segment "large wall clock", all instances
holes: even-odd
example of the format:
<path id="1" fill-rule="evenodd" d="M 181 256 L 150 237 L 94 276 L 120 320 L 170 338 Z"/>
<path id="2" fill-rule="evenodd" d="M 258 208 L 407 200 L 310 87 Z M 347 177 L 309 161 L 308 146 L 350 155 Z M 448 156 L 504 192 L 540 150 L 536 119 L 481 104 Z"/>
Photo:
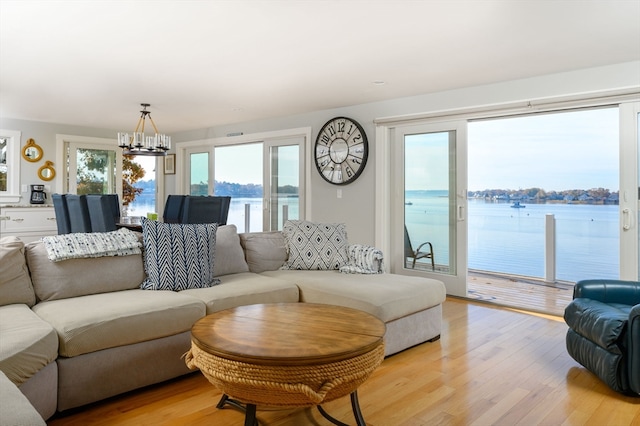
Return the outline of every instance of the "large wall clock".
<path id="1" fill-rule="evenodd" d="M 338 185 L 344 185 L 350 183 L 360 176 L 366 164 L 368 155 L 368 141 L 364 130 L 360 124 L 350 118 L 342 117 L 336 117 L 328 121 L 321 129 L 317 137 L 314 150 L 315 162 L 318 172 L 327 182 Z"/>

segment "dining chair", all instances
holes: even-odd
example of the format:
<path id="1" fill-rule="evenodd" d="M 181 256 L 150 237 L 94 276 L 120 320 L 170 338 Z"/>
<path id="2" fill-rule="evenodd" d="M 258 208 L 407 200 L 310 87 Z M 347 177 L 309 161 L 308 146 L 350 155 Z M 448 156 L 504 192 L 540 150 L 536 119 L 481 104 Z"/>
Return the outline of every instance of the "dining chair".
<path id="1" fill-rule="evenodd" d="M 218 223 L 218 225 L 226 225 L 227 221 L 231 197 L 227 196 L 187 196 L 184 201 L 181 223 L 187 223 L 191 224 L 202 223 Z"/>
<path id="2" fill-rule="evenodd" d="M 65 197 L 69 215 L 70 231 L 71 233 L 80 232 L 92 232 L 91 224 L 87 202 L 86 195 L 66 194 Z"/>
<path id="3" fill-rule="evenodd" d="M 53 202 L 58 234 L 66 234 L 71 233 L 71 229 L 67 204 L 66 199 L 66 194 L 60 194 L 56 193 L 52 194 L 52 198 Z"/>

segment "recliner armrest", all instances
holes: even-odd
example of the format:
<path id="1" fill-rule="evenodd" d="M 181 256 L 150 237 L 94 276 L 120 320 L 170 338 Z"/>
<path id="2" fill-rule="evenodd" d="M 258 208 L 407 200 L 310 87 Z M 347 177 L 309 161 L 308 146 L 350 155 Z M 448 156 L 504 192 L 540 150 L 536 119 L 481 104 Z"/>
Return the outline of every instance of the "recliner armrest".
<path id="1" fill-rule="evenodd" d="M 629 315 L 628 326 L 628 333 L 627 333 L 629 341 L 628 354 L 629 382 L 630 388 L 636 393 L 640 394 L 640 304 L 636 304 L 632 309 Z"/>
<path id="2" fill-rule="evenodd" d="M 640 282 L 608 279 L 595 279 L 593 280 L 583 280 L 576 283 L 573 294 L 573 298 L 586 298 L 600 301 L 604 303 L 619 303 L 632 306 L 640 304 Z"/>
<path id="3" fill-rule="evenodd" d="M 581 298 L 576 298 L 565 308 L 564 318 L 566 323 L 573 331 L 611 353 L 622 354 L 620 344 L 623 337 L 628 320 L 628 310 L 622 310 L 615 306 L 606 304 L 596 300 Z"/>

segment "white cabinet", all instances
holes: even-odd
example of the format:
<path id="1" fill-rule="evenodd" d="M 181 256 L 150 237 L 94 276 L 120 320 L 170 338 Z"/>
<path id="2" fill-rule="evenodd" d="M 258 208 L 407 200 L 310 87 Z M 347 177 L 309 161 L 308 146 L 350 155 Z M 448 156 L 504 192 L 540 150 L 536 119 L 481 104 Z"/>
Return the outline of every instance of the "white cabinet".
<path id="1" fill-rule="evenodd" d="M 37 240 L 42 237 L 57 234 L 57 225 L 53 206 L 45 205 L 39 205 L 35 206 L 0 206 L 0 237 L 16 236 L 26 243 Z"/>

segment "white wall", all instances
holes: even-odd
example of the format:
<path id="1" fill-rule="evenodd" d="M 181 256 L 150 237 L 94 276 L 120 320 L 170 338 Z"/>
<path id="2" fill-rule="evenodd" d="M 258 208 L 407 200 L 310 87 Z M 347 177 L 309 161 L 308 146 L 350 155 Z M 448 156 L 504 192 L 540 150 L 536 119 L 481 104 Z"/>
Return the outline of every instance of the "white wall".
<path id="1" fill-rule="evenodd" d="M 312 167 L 311 178 L 311 210 L 308 217 L 316 221 L 346 223 L 350 241 L 367 244 L 374 244 L 374 206 L 376 193 L 375 180 L 376 145 L 374 120 L 385 117 L 425 113 L 443 110 L 549 98 L 628 88 L 640 88 L 640 61 L 633 62 L 481 86 L 320 111 L 309 113 L 189 131 L 172 135 L 174 143 L 221 137 L 233 132 L 248 134 L 311 126 L 313 143 L 320 127 L 329 119 L 336 116 L 347 116 L 356 120 L 362 125 L 369 138 L 370 150 L 368 163 L 363 173 L 354 183 L 341 187 L 343 195 L 341 199 L 337 199 L 337 187 L 327 183 L 318 175 L 312 161 L 308 157 L 308 167 Z M 0 128 L 22 131 L 22 146 L 28 138 L 33 138 L 44 150 L 43 160 L 55 161 L 56 134 L 64 134 L 106 138 L 115 138 L 116 130 L 90 128 L 11 119 L 0 117 Z M 41 163 L 32 164 L 23 161 L 21 165 L 21 184 L 40 183 L 36 173 Z M 166 180 L 166 195 L 175 192 L 174 176 L 168 176 Z M 51 181 L 52 192 L 60 191 Z M 28 204 L 28 193 L 24 197 L 22 203 Z M 55 164 L 59 174 L 61 165 Z"/>
<path id="2" fill-rule="evenodd" d="M 38 145 L 43 149 L 43 156 L 40 161 L 33 163 L 25 161 L 21 159 L 20 182 L 21 185 L 27 185 L 27 191 L 21 194 L 22 198 L 19 204 L 29 204 L 29 184 L 46 184 L 50 189 L 49 193 L 61 192 L 61 189 L 56 187 L 56 180 L 45 182 L 39 179 L 37 172 L 40 167 L 43 166 L 45 161 L 53 161 L 57 178 L 62 171 L 62 164 L 57 164 L 56 157 L 56 134 L 79 135 L 93 137 L 116 139 L 117 131 L 106 129 L 99 129 L 57 124 L 12 119 L 0 117 L 0 128 L 8 130 L 14 130 L 21 131 L 21 149 L 29 138 L 33 138 Z M 47 202 L 52 203 L 49 197 Z"/>

